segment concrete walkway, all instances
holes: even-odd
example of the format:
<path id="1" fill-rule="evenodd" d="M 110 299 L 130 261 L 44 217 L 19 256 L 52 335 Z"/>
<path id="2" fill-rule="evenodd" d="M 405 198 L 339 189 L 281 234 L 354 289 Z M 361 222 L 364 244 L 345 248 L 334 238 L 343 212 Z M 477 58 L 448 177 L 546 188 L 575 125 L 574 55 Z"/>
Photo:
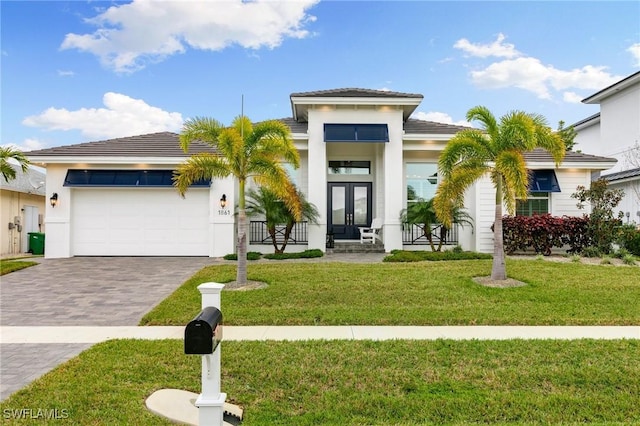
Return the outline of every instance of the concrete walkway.
<path id="1" fill-rule="evenodd" d="M 424 340 L 446 339 L 461 340 L 475 339 L 480 340 L 533 339 L 640 339 L 640 326 L 225 326 L 223 330 L 224 341 L 265 341 L 270 340 L 283 341 L 318 340 L 391 340 L 395 339 Z M 10 327 L 2 326 L 0 330 L 0 344 L 93 344 L 112 339 L 121 339 L 126 338 L 152 340 L 167 339 L 184 339 L 184 326 L 160 326 L 138 327 L 134 326 L 108 327 Z"/>

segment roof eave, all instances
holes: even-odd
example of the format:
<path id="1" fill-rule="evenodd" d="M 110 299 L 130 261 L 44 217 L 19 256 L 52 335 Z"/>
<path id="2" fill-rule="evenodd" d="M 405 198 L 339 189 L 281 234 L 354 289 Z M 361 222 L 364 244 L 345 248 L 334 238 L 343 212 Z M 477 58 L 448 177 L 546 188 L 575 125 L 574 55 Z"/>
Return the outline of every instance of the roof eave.
<path id="1" fill-rule="evenodd" d="M 291 96 L 290 100 L 293 114 L 293 118 L 297 121 L 304 115 L 304 111 L 308 110 L 310 106 L 321 105 L 349 106 L 353 105 L 364 106 L 401 106 L 403 110 L 403 121 L 407 120 L 423 100 L 423 97 L 340 97 L 333 96 L 319 97 Z"/>
<path id="2" fill-rule="evenodd" d="M 640 71 L 639 71 L 613 84 L 590 96 L 582 100 L 581 102 L 587 104 L 598 104 L 603 100 L 623 90 L 636 84 L 640 83 Z"/>
<path id="3" fill-rule="evenodd" d="M 129 156 L 125 157 L 121 156 L 29 156 L 30 161 L 35 164 L 41 164 L 45 167 L 49 164 L 75 164 L 79 163 L 88 164 L 141 164 L 168 165 L 176 165 L 185 161 L 189 157 L 149 157 Z"/>

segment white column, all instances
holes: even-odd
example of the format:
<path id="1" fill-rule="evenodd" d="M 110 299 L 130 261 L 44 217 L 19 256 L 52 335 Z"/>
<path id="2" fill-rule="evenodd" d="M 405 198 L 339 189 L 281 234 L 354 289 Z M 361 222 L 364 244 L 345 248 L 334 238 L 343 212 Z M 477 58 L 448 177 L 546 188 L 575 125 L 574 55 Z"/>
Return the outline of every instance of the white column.
<path id="1" fill-rule="evenodd" d="M 308 141 L 308 201 L 317 207 L 319 215 L 318 224 L 309 224 L 308 245 L 308 249 L 320 249 L 324 252 L 326 248 L 327 218 L 327 165 L 326 144 L 324 140 L 323 120 L 313 118 L 317 115 L 313 110 L 309 110 Z"/>
<path id="2" fill-rule="evenodd" d="M 70 188 L 63 186 L 67 170 L 65 166 L 51 165 L 47 168 L 46 185 L 45 208 L 45 249 L 44 258 L 67 258 L 73 256 L 71 244 L 71 225 L 70 220 L 71 216 L 72 192 Z M 58 202 L 55 207 L 52 207 L 49 200 L 53 193 L 58 193 Z"/>
<path id="3" fill-rule="evenodd" d="M 384 220 L 383 235 L 385 250 L 388 252 L 395 249 L 402 249 L 402 225 L 400 219 L 400 212 L 403 207 L 403 185 L 404 179 L 403 170 L 402 131 L 402 123 L 400 120 L 389 123 L 389 142 L 385 144 L 384 153 Z"/>
<path id="4" fill-rule="evenodd" d="M 223 413 L 226 393 L 220 393 L 221 367 L 221 349 L 222 343 L 220 343 L 212 354 L 202 356 L 202 391 L 195 403 L 199 410 L 199 426 L 223 426 Z M 221 310 L 221 291 L 224 287 L 224 284 L 210 282 L 199 285 L 198 288 L 202 297 L 202 308 L 211 306 Z"/>

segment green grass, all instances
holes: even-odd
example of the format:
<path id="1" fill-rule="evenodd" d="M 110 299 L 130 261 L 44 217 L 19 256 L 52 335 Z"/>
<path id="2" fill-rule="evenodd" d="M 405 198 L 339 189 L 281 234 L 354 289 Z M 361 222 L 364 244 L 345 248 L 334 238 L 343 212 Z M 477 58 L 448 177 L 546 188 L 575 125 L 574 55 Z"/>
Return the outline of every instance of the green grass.
<path id="1" fill-rule="evenodd" d="M 262 425 L 384 425 L 461 424 L 639 424 L 640 418 L 640 340 L 601 341 L 589 340 L 565 341 L 390 341 L 222 342 L 222 390 L 228 394 L 227 400 L 244 408 L 243 426 Z M 69 424 L 93 425 L 104 424 L 150 425 L 171 424 L 145 410 L 144 401 L 154 391 L 164 388 L 175 388 L 200 392 L 200 358 L 182 354 L 182 342 L 178 340 L 152 341 L 119 340 L 99 344 L 47 374 L 0 404 L 3 415 L 22 408 L 67 410 Z M 12 421 L 12 424 L 30 424 L 34 421 Z M 58 420 L 36 424 L 60 424 Z"/>
<path id="2" fill-rule="evenodd" d="M 9 260 L 4 260 L 0 261 L 0 275 L 4 275 L 18 270 L 26 268 L 31 266 L 38 265 L 38 262 L 28 261 L 20 261 L 11 259 Z"/>
<path id="3" fill-rule="evenodd" d="M 361 264 L 328 263 L 252 264 L 248 270 L 249 279 L 269 283 L 266 289 L 247 291 L 222 291 L 222 310 L 226 324 L 236 325 L 522 325 L 640 325 L 640 270 L 636 267 L 618 267 L 523 260 L 507 260 L 508 276 L 528 283 L 525 287 L 503 289 L 483 287 L 473 282 L 472 277 L 490 275 L 491 262 L 483 260 L 465 261 L 443 262 Z M 200 309 L 200 295 L 196 286 L 209 281 L 225 283 L 235 280 L 235 265 L 206 266 L 142 319 L 141 325 L 185 325 Z"/>

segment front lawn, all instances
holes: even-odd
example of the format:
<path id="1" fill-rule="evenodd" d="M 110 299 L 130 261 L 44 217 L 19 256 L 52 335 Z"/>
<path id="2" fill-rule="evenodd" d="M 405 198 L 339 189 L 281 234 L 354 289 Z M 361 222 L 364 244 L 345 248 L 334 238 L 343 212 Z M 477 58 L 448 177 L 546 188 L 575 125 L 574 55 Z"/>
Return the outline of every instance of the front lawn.
<path id="1" fill-rule="evenodd" d="M 436 341 L 383 341 L 227 342 L 222 343 L 222 391 L 228 394 L 227 400 L 244 408 L 243 426 L 266 425 L 396 425 L 451 424 L 639 424 L 640 418 L 640 340 L 600 341 L 588 340 L 566 341 L 460 341 L 440 340 Z M 54 410 L 67 417 L 62 423 L 86 425 L 167 425 L 172 424 L 145 410 L 145 399 L 156 390 L 168 387 L 200 392 L 200 358 L 184 355 L 181 340 L 149 341 L 120 340 L 98 344 L 49 373 L 0 404 L 4 419 L 14 424 L 61 424 L 61 420 L 15 419 L 22 409 Z"/>
<path id="2" fill-rule="evenodd" d="M 640 269 L 636 267 L 621 267 L 526 260 L 507 260 L 508 276 L 529 284 L 523 287 L 502 289 L 483 287 L 473 281 L 472 277 L 489 275 L 492 263 L 487 260 L 371 264 L 321 263 L 249 264 L 249 279 L 268 283 L 268 288 L 248 291 L 222 291 L 222 310 L 226 324 L 234 325 L 553 325 L 640 325 Z M 184 325 L 200 311 L 201 298 L 196 285 L 209 281 L 225 283 L 235 280 L 235 265 L 206 266 L 143 318 L 141 325 Z"/>
<path id="3" fill-rule="evenodd" d="M 26 268 L 31 266 L 38 265 L 38 262 L 28 261 L 21 261 L 13 259 L 9 260 L 4 260 L 0 261 L 0 275 L 4 275 L 18 270 Z"/>

